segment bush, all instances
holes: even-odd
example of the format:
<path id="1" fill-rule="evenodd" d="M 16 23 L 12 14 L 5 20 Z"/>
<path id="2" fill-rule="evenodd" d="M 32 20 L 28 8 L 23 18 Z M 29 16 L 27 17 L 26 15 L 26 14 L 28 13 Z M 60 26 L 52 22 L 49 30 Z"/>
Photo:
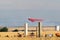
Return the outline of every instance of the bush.
<path id="1" fill-rule="evenodd" d="M 18 37 L 22 37 L 22 35 L 18 33 L 17 37 L 18 35 Z"/>
<path id="2" fill-rule="evenodd" d="M 13 32 L 18 32 L 18 29 L 14 29 L 16 30 L 13 30 Z"/>
<path id="3" fill-rule="evenodd" d="M 30 36 L 34 36 L 34 35 L 33 31 L 30 35 Z"/>
<path id="4" fill-rule="evenodd" d="M 8 28 L 6 27 L 2 27 L 4 28 L 0 29 L 0 32 L 7 32 L 8 30 Z"/>

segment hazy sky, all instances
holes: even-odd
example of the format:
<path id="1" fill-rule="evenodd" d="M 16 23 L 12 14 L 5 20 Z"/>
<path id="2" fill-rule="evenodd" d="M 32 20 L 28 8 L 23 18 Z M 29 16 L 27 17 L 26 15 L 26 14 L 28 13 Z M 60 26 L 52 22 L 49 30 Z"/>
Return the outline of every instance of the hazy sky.
<path id="1" fill-rule="evenodd" d="M 30 17 L 39 18 L 43 18 L 44 20 L 43 24 L 46 25 L 54 25 L 58 24 L 59 26 L 60 22 L 60 0 L 0 0 L 0 25 L 9 26 L 17 26 L 22 25 L 26 22 L 28 22 L 30 25 L 35 24 L 36 25 L 38 23 L 33 23 L 29 22 L 27 18 Z"/>

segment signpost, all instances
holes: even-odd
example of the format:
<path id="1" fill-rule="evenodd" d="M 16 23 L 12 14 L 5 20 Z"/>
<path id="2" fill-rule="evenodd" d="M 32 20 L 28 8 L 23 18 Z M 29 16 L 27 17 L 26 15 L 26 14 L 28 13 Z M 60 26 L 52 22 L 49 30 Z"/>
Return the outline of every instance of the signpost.
<path id="1" fill-rule="evenodd" d="M 38 34 L 37 32 L 38 37 L 41 37 L 42 29 L 42 23 L 40 22 L 44 21 L 42 19 L 34 18 L 28 18 L 29 21 L 34 22 L 38 21 L 38 30 L 37 28 Z"/>

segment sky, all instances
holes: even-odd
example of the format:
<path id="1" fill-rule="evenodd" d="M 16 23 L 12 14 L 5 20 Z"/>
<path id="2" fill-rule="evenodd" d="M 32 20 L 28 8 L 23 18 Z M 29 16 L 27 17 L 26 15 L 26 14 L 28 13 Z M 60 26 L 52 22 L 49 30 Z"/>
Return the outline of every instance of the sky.
<path id="1" fill-rule="evenodd" d="M 20 26 L 25 24 L 23 23 L 27 23 L 26 22 L 30 24 L 28 25 L 37 25 L 37 22 L 31 23 L 33 22 L 28 21 L 29 16 L 30 17 L 37 18 L 42 18 L 43 20 L 43 25 L 60 25 L 60 0 L 0 0 L 0 25 L 7 26 Z"/>

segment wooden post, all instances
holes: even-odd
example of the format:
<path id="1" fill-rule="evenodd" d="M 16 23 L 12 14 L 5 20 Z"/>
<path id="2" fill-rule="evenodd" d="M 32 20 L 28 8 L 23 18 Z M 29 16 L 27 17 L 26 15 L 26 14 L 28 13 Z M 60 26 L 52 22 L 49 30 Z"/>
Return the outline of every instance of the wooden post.
<path id="1" fill-rule="evenodd" d="M 41 22 L 38 22 L 38 37 L 41 37 L 42 27 L 42 26 Z"/>
<path id="2" fill-rule="evenodd" d="M 37 26 L 36 28 L 36 38 L 37 36 L 37 32 L 38 34 Z"/>

